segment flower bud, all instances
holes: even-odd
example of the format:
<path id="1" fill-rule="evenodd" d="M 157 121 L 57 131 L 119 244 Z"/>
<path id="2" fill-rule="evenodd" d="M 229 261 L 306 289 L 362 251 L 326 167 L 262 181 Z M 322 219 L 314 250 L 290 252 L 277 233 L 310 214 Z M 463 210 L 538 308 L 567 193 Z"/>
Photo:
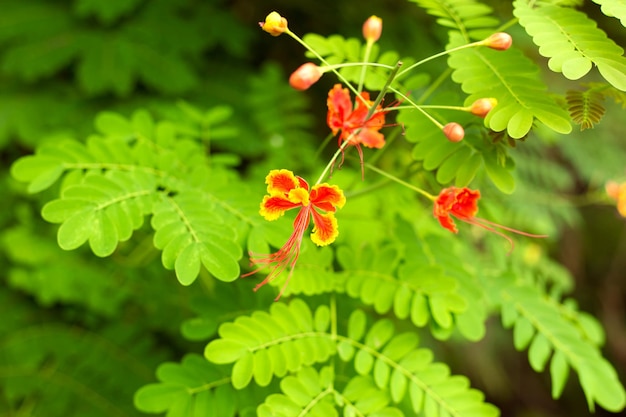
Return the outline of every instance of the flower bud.
<path id="1" fill-rule="evenodd" d="M 315 83 L 320 79 L 324 72 L 320 67 L 312 63 L 306 63 L 302 65 L 292 73 L 289 79 L 289 82 L 292 87 L 297 90 L 304 90 L 308 89 L 311 85 Z"/>
<path id="2" fill-rule="evenodd" d="M 288 29 L 288 24 L 287 20 L 278 13 L 274 11 L 266 16 L 265 22 L 259 22 L 260 27 L 265 31 L 269 33 L 273 36 L 278 36 L 283 33 Z"/>
<path id="3" fill-rule="evenodd" d="M 484 45 L 496 50 L 505 50 L 509 49 L 512 44 L 512 37 L 508 33 L 500 32 L 492 35 L 483 41 Z"/>
<path id="4" fill-rule="evenodd" d="M 452 122 L 445 125 L 442 130 L 445 136 L 452 142 L 460 142 L 464 137 L 464 131 L 463 127 L 459 124 L 455 122 Z"/>
<path id="5" fill-rule="evenodd" d="M 370 16 L 364 23 L 362 29 L 363 35 L 367 42 L 376 42 L 380 38 L 382 31 L 382 19 L 374 15 Z"/>
<path id="6" fill-rule="evenodd" d="M 617 199 L 619 195 L 620 188 L 620 184 L 614 181 L 608 181 L 605 185 L 605 190 L 608 196 L 612 198 L 613 199 L 617 200 Z"/>
<path id="7" fill-rule="evenodd" d="M 470 112 L 474 115 L 484 118 L 497 104 L 497 99 L 493 98 L 481 98 L 474 101 L 470 107 Z"/>

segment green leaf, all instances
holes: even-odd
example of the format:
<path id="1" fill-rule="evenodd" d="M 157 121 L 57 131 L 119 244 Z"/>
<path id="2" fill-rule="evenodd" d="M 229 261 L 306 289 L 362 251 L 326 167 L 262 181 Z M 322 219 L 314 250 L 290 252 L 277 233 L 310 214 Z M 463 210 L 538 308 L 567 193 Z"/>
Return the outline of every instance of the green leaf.
<path id="1" fill-rule="evenodd" d="M 626 6 L 619 0 L 591 0 L 601 6 L 602 13 L 603 13 L 607 16 L 614 17 L 620 19 L 622 25 L 626 27 Z"/>
<path id="2" fill-rule="evenodd" d="M 515 322 L 514 331 L 514 345 L 516 350 L 522 350 L 526 348 L 531 341 L 535 333 L 535 330 L 531 323 L 526 319 L 521 317 Z"/>
<path id="3" fill-rule="evenodd" d="M 537 372 L 541 372 L 543 371 L 552 351 L 551 344 L 544 335 L 538 334 L 532 341 L 530 345 L 528 354 L 529 356 L 529 362 L 532 368 Z"/>
<path id="4" fill-rule="evenodd" d="M 497 51 L 486 48 L 471 48 L 449 54 L 448 64 L 454 69 L 452 79 L 461 85 L 464 92 L 470 94 L 466 101 L 470 103 L 480 98 L 493 97 L 499 104 L 489 112 L 485 119 L 485 125 L 498 132 L 506 129 L 510 137 L 520 138 L 527 134 L 532 124 L 530 120 L 531 116 L 556 132 L 568 133 L 572 130 L 567 114 L 546 92 L 546 87 L 538 77 L 538 69 L 535 64 L 523 55 L 521 51 L 511 48 L 505 51 Z M 465 43 L 464 39 L 458 34 L 451 33 L 449 47 L 459 46 Z"/>
<path id="5" fill-rule="evenodd" d="M 572 80 L 576 80 L 587 74 L 591 69 L 593 63 L 597 66 L 601 75 L 614 86 L 622 91 L 626 91 L 626 59 L 622 55 L 624 50 L 607 37 L 606 33 L 597 27 L 596 22 L 584 13 L 572 8 L 553 5 L 545 5 L 537 7 L 530 7 L 526 1 L 518 0 L 514 2 L 514 14 L 519 18 L 519 22 L 533 38 L 534 42 L 538 45 L 540 54 L 549 58 L 548 65 L 550 69 L 556 72 L 562 72 L 565 77 Z"/>
<path id="6" fill-rule="evenodd" d="M 135 407 L 142 412 L 151 413 L 159 413 L 168 412 L 167 416 L 187 416 L 191 415 L 189 410 L 194 410 L 195 415 L 205 415 L 215 409 L 220 409 L 220 415 L 231 416 L 235 413 L 234 391 L 227 378 L 223 376 L 219 368 L 197 355 L 191 354 L 184 357 L 181 363 L 162 363 L 157 370 L 157 376 L 160 382 L 146 385 L 142 387 L 135 393 L 134 400 Z"/>
<path id="7" fill-rule="evenodd" d="M 565 354 L 560 351 L 556 351 L 553 356 L 550 363 L 550 374 L 552 382 L 552 398 L 556 399 L 560 397 L 562 393 L 569 374 L 569 367 L 566 358 Z"/>
<path id="8" fill-rule="evenodd" d="M 236 362 L 232 369 L 232 383 L 234 388 L 238 389 L 242 389 L 246 387 L 251 381 L 253 376 L 254 367 L 254 356 L 251 352 L 247 352 Z"/>

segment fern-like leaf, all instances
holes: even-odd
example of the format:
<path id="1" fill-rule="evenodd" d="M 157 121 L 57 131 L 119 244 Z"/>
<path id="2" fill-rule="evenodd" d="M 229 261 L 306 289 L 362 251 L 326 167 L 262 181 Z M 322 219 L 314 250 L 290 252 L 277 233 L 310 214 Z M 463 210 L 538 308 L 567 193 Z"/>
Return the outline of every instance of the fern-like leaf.
<path id="1" fill-rule="evenodd" d="M 356 371 L 362 375 L 372 375 L 376 386 L 381 389 L 388 389 L 393 402 L 398 403 L 408 397 L 415 413 L 423 412 L 426 417 L 444 415 L 462 416 L 467 415 L 486 416 L 496 416 L 500 413 L 497 408 L 485 402 L 483 394 L 469 387 L 469 380 L 462 376 L 451 376 L 449 368 L 442 363 L 432 363 L 433 355 L 429 349 L 418 348 L 418 338 L 414 332 L 396 334 L 391 320 L 384 319 L 377 322 L 366 332 L 364 328 L 365 314 L 360 310 L 355 310 L 350 316 L 348 324 L 348 337 L 339 337 L 340 343 L 338 350 L 340 357 L 345 361 L 354 360 Z"/>
<path id="2" fill-rule="evenodd" d="M 595 3 L 599 4 L 601 7 L 601 11 L 607 16 L 614 17 L 620 20 L 621 24 L 626 27 L 626 5 L 623 1 L 619 0 L 591 0 Z"/>
<path id="3" fill-rule="evenodd" d="M 571 314 L 552 299 L 548 299 L 535 287 L 513 284 L 513 277 L 498 277 L 500 290 L 503 322 L 505 327 L 513 327 L 514 344 L 517 350 L 528 348 L 529 361 L 534 370 L 542 372 L 549 363 L 553 386 L 552 395 L 557 399 L 563 391 L 570 367 L 576 371 L 587 400 L 590 411 L 594 409 L 595 403 L 611 411 L 620 411 L 626 404 L 626 393 L 620 382 L 614 369 L 608 361 L 602 357 L 596 342 L 601 341 L 588 326 L 577 325 Z"/>
<path id="4" fill-rule="evenodd" d="M 305 367 L 294 375 L 285 377 L 280 383 L 283 394 L 273 394 L 268 396 L 264 403 L 259 406 L 256 413 L 260 417 L 320 416 L 339 417 L 334 404 L 333 396 L 335 392 L 332 386 L 334 378 L 332 368 L 324 367 L 319 372 L 310 367 Z"/>
<path id="5" fill-rule="evenodd" d="M 160 413 L 167 412 L 168 417 L 181 417 L 207 415 L 218 417 L 231 417 L 236 415 L 237 407 L 234 390 L 230 383 L 230 379 L 221 368 L 209 362 L 199 355 L 189 354 L 183 358 L 182 363 L 165 363 L 160 365 L 156 372 L 159 382 L 146 385 L 142 387 L 135 393 L 134 404 L 140 411 L 148 413 Z"/>
<path id="6" fill-rule="evenodd" d="M 520 139 L 530 131 L 535 118 L 553 130 L 560 133 L 568 133 L 572 130 L 567 113 L 552 100 L 546 91 L 546 86 L 538 79 L 538 68 L 515 47 L 505 51 L 496 51 L 484 48 L 473 48 L 452 53 L 447 63 L 454 69 L 451 79 L 461 84 L 463 91 L 470 94 L 465 103 L 471 103 L 482 97 L 495 97 L 499 104 L 487 114 L 485 125 L 498 132 L 506 129 L 511 138 Z M 449 46 L 458 46 L 465 43 L 460 35 L 451 33 Z"/>
<path id="7" fill-rule="evenodd" d="M 327 332 L 330 322 L 328 306 L 320 306 L 313 315 L 307 304 L 299 299 L 295 299 L 288 305 L 281 303 L 273 303 L 269 313 L 258 311 L 249 316 L 240 316 L 235 321 L 222 324 L 218 331 L 220 338 L 209 343 L 205 350 L 205 355 L 208 360 L 217 364 L 235 363 L 232 370 L 232 385 L 239 389 L 246 387 L 254 377 L 256 385 L 265 386 L 271 382 L 273 376 L 283 377 L 287 372 L 296 372 L 304 366 L 327 360 L 335 350 L 335 345 Z"/>
<path id="8" fill-rule="evenodd" d="M 571 90 L 566 93 L 566 98 L 568 106 L 568 110 L 573 121 L 580 126 L 581 131 L 582 130 L 593 128 L 595 123 L 599 123 L 605 113 L 605 109 L 602 102 L 604 98 L 600 92 L 592 90 L 583 91 Z"/>
<path id="9" fill-rule="evenodd" d="M 491 16 L 493 9 L 489 6 L 474 0 L 445 0 L 441 1 L 433 0 L 410 0 L 426 10 L 431 15 L 438 17 L 437 22 L 441 26 L 457 30 L 467 42 L 473 39 L 483 39 L 492 33 L 499 22 L 495 17 Z"/>
<path id="10" fill-rule="evenodd" d="M 104 112 L 96 118 L 96 126 L 102 135 L 92 135 L 85 145 L 72 140 L 39 148 L 37 155 L 21 158 L 12 167 L 12 173 L 16 178 L 29 183 L 29 191 L 38 192 L 50 187 L 63 176 L 60 198 L 44 205 L 43 215 L 46 220 L 61 224 L 58 234 L 58 242 L 63 249 L 75 249 L 88 240 L 94 253 L 99 256 L 108 256 L 116 249 L 118 242 L 128 240 L 134 231 L 142 225 L 146 215 L 154 214 L 151 224 L 156 231 L 155 245 L 164 252 L 162 257 L 165 268 L 174 269 L 180 282 L 186 286 L 195 280 L 202 265 L 217 278 L 224 281 L 231 281 L 239 275 L 238 261 L 243 253 L 236 240 L 240 230 L 244 232 L 249 225 L 254 225 L 249 213 L 236 209 L 218 195 L 222 188 L 238 189 L 229 173 L 218 164 L 211 169 L 202 147 L 197 141 L 178 136 L 175 125 L 167 122 L 155 123 L 146 111 L 137 111 L 129 120 L 115 113 Z"/>
<path id="11" fill-rule="evenodd" d="M 350 252 L 346 247 L 341 247 L 338 253 L 338 259 L 347 274 L 346 291 L 350 296 L 361 299 L 366 305 L 373 305 L 376 312 L 382 315 L 392 310 L 401 319 L 409 318 L 417 326 L 424 326 L 433 320 L 436 326 L 451 330 L 454 324 L 454 315 L 464 312 L 467 307 L 465 299 L 456 293 L 457 281 L 446 276 L 440 267 L 423 265 L 417 269 L 413 263 L 402 266 L 397 272 L 398 252 L 392 245 L 376 250 L 366 246 L 359 254 Z"/>
<path id="12" fill-rule="evenodd" d="M 552 71 L 562 72 L 565 77 L 572 80 L 580 79 L 591 70 L 593 63 L 597 66 L 600 73 L 607 81 L 620 90 L 626 91 L 626 59 L 622 55 L 624 50 L 607 37 L 606 33 L 596 27 L 596 23 L 585 14 L 573 9 L 549 5 L 543 6 L 530 6 L 526 0 L 516 0 L 514 4 L 514 14 L 519 18 L 519 22 L 533 38 L 534 43 L 538 45 L 540 54 L 549 58 L 548 66 Z"/>

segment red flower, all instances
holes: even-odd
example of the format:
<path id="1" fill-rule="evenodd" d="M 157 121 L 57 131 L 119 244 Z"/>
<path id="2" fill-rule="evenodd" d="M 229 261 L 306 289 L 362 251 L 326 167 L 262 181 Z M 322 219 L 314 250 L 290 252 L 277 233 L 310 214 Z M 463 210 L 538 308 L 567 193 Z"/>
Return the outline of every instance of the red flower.
<path id="1" fill-rule="evenodd" d="M 454 233 L 458 233 L 453 217 L 470 224 L 476 225 L 505 238 L 511 245 L 511 251 L 514 245 L 511 238 L 494 228 L 499 228 L 508 231 L 526 236 L 537 238 L 543 238 L 548 236 L 531 234 L 494 223 L 484 219 L 475 217 L 478 211 L 478 201 L 480 197 L 480 191 L 466 188 L 460 188 L 452 186 L 442 190 L 436 199 L 434 205 L 433 214 L 442 226 Z"/>
<path id="2" fill-rule="evenodd" d="M 261 265 L 258 269 L 241 276 L 243 277 L 251 275 L 259 271 L 264 266 L 274 264 L 268 276 L 253 289 L 255 291 L 279 276 L 286 267 L 290 268 L 289 276 L 280 292 L 276 298 L 278 300 L 288 283 L 299 255 L 303 236 L 312 219 L 314 225 L 311 237 L 312 241 L 319 246 L 324 246 L 334 242 L 338 234 L 337 222 L 334 216 L 334 212 L 345 204 L 345 197 L 342 191 L 335 185 L 322 184 L 314 185 L 309 191 L 309 185 L 305 180 L 288 170 L 271 170 L 266 179 L 268 195 L 263 198 L 260 208 L 260 214 L 267 220 L 272 221 L 278 219 L 288 210 L 295 208 L 301 208 L 294 221 L 294 231 L 285 244 L 275 253 L 259 257 L 251 258 L 251 263 L 255 265 Z"/>
<path id="3" fill-rule="evenodd" d="M 327 118 L 327 123 L 334 135 L 341 129 L 341 134 L 339 138 L 339 144 L 346 140 L 351 144 L 357 146 L 361 144 L 370 148 L 381 148 L 385 145 L 384 135 L 378 131 L 383 127 L 385 121 L 385 113 L 381 106 L 377 106 L 376 111 L 369 119 L 364 120 L 369 111 L 369 107 L 373 104 L 367 92 L 362 92 L 359 99 L 357 99 L 356 108 L 352 104 L 349 91 L 346 87 L 342 89 L 340 84 L 336 84 L 329 92 L 327 102 L 328 109 Z"/>

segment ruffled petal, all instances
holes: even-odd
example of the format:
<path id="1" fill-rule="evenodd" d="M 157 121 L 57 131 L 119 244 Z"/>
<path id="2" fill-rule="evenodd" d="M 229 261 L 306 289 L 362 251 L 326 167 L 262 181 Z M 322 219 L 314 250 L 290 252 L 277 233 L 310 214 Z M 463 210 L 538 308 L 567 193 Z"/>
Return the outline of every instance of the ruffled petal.
<path id="1" fill-rule="evenodd" d="M 345 123 L 352 112 L 352 104 L 349 92 L 347 88 L 342 88 L 341 84 L 335 84 L 333 88 L 329 92 L 327 100 L 328 111 L 327 116 L 327 124 L 334 134 L 336 134 L 338 130 L 343 128 Z"/>
<path id="2" fill-rule="evenodd" d="M 320 214 L 313 209 L 311 213 L 314 225 L 311 237 L 312 241 L 319 246 L 325 246 L 330 244 L 335 241 L 335 240 L 338 235 L 338 228 L 337 221 L 333 213 Z"/>
<path id="3" fill-rule="evenodd" d="M 451 209 L 451 214 L 465 219 L 474 217 L 478 211 L 478 200 L 480 197 L 480 191 L 476 190 L 471 190 L 467 188 L 455 188 L 455 201 Z"/>
<path id="4" fill-rule="evenodd" d="M 385 144 L 385 140 L 383 134 L 375 130 L 367 128 L 363 128 L 352 140 L 369 148 L 374 148 L 381 149 Z"/>
<path id="5" fill-rule="evenodd" d="M 291 171 L 284 169 L 278 170 L 271 170 L 267 176 L 265 181 L 267 185 L 267 192 L 271 195 L 283 194 L 287 194 L 291 190 L 299 186 L 300 184 L 299 180 Z"/>
<path id="6" fill-rule="evenodd" d="M 311 190 L 311 201 L 314 206 L 322 210 L 333 212 L 338 208 L 342 208 L 344 205 L 346 200 L 342 190 L 338 186 L 325 183 L 313 186 Z"/>
<path id="7" fill-rule="evenodd" d="M 276 196 L 265 195 L 261 203 L 259 212 L 266 220 L 271 221 L 275 220 L 282 216 L 287 210 L 297 207 L 301 207 L 301 204 L 293 202 L 286 198 L 282 196 Z"/>
<path id="8" fill-rule="evenodd" d="M 449 230 L 454 233 L 458 233 L 458 229 L 457 229 L 454 221 L 449 215 L 446 215 L 442 216 L 436 216 L 437 219 L 441 225 L 443 227 Z"/>

